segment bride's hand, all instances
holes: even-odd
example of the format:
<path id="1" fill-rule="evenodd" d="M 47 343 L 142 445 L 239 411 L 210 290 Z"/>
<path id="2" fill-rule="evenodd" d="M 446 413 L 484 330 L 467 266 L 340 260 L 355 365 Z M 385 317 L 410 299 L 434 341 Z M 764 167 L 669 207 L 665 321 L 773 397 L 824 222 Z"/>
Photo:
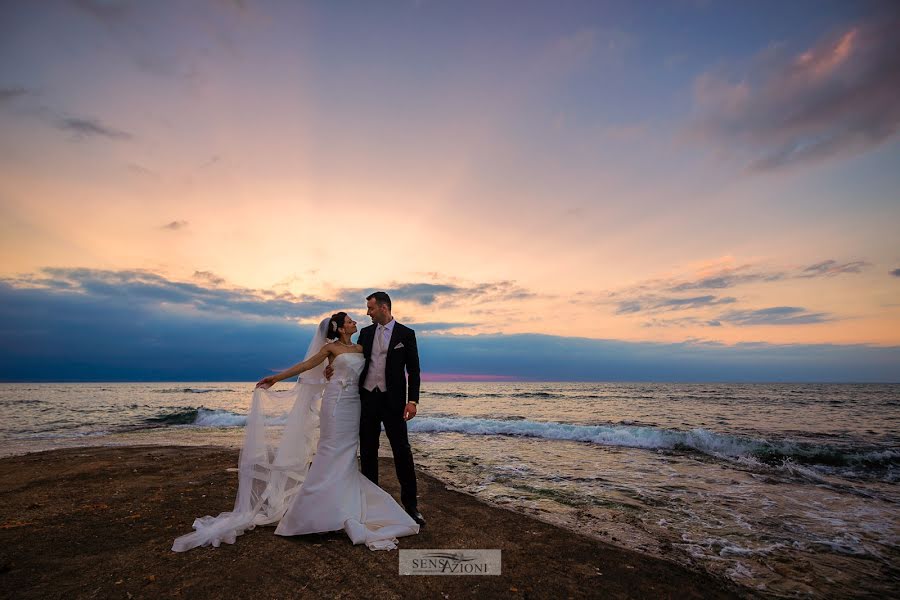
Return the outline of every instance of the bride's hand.
<path id="1" fill-rule="evenodd" d="M 270 389 L 269 388 L 276 383 L 275 376 L 268 376 L 263 378 L 256 383 L 256 388 Z"/>

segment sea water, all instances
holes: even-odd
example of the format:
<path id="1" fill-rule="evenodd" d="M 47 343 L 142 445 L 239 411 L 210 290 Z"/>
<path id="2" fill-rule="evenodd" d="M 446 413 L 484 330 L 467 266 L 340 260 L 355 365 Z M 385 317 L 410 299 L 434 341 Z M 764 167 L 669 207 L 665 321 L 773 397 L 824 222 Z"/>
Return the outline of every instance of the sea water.
<path id="1" fill-rule="evenodd" d="M 790 597 L 896 596 L 900 591 L 900 491 L 900 384 L 838 384 L 528 383 L 425 383 L 417 416 L 408 424 L 417 466 L 441 478 L 449 487 L 600 539 L 701 569 L 768 594 Z M 172 444 L 239 446 L 253 383 L 0 384 L 0 455 L 85 445 Z M 382 454 L 390 455 L 387 439 L 382 438 Z"/>

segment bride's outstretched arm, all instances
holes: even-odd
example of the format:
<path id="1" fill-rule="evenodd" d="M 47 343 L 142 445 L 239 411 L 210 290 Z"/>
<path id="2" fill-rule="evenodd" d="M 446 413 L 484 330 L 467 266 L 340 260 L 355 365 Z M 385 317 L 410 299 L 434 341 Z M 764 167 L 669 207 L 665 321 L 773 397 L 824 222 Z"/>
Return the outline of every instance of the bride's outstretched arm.
<path id="1" fill-rule="evenodd" d="M 323 362 L 331 354 L 331 349 L 326 346 L 321 349 L 317 354 L 306 360 L 296 364 L 289 368 L 277 374 L 265 377 L 258 382 L 256 387 L 262 387 L 266 389 L 270 387 L 279 381 L 295 376 L 316 366 Z"/>

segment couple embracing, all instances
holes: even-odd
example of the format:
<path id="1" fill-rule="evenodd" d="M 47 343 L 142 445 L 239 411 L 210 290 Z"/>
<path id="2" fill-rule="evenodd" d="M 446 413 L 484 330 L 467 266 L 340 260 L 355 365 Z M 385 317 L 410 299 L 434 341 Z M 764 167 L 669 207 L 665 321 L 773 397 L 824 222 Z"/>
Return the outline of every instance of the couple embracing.
<path id="1" fill-rule="evenodd" d="M 361 331 L 358 343 L 351 342 L 357 323 L 342 311 L 321 322 L 303 361 L 275 375 L 262 378 L 254 391 L 239 462 L 239 485 L 233 511 L 198 518 L 193 525 L 195 531 L 175 539 L 173 551 L 183 551 L 199 546 L 234 543 L 236 536 L 256 526 L 277 524 L 275 534 L 288 536 L 344 529 L 354 544 L 364 543 L 372 550 L 396 549 L 398 537 L 416 534 L 425 522 L 417 507 L 416 480 L 406 421 L 416 415 L 420 383 L 419 359 L 414 331 L 392 319 L 390 297 L 382 291 L 367 296 L 367 312 L 374 323 Z M 382 422 L 392 448 L 403 507 L 378 486 L 378 449 Z M 300 374 L 293 389 L 281 391 L 269 389 L 275 382 Z M 292 404 L 286 420 L 280 419 L 275 405 Z M 358 468 L 356 454 L 357 446 L 361 454 Z"/>

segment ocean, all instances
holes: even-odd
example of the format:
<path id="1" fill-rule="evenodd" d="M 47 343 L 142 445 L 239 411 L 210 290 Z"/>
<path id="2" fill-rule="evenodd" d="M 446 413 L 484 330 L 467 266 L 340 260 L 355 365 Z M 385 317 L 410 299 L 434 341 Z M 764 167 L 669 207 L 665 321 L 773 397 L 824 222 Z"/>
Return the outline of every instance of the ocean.
<path id="1" fill-rule="evenodd" d="M 424 383 L 419 413 L 409 424 L 417 467 L 442 479 L 449 487 L 608 542 L 672 560 L 774 596 L 823 598 L 900 596 L 900 384 L 468 383 Z M 0 455 L 91 445 L 176 444 L 239 447 L 253 383 L 140 383 L 0 384 Z M 381 454 L 390 456 L 388 441 L 383 437 Z"/>

